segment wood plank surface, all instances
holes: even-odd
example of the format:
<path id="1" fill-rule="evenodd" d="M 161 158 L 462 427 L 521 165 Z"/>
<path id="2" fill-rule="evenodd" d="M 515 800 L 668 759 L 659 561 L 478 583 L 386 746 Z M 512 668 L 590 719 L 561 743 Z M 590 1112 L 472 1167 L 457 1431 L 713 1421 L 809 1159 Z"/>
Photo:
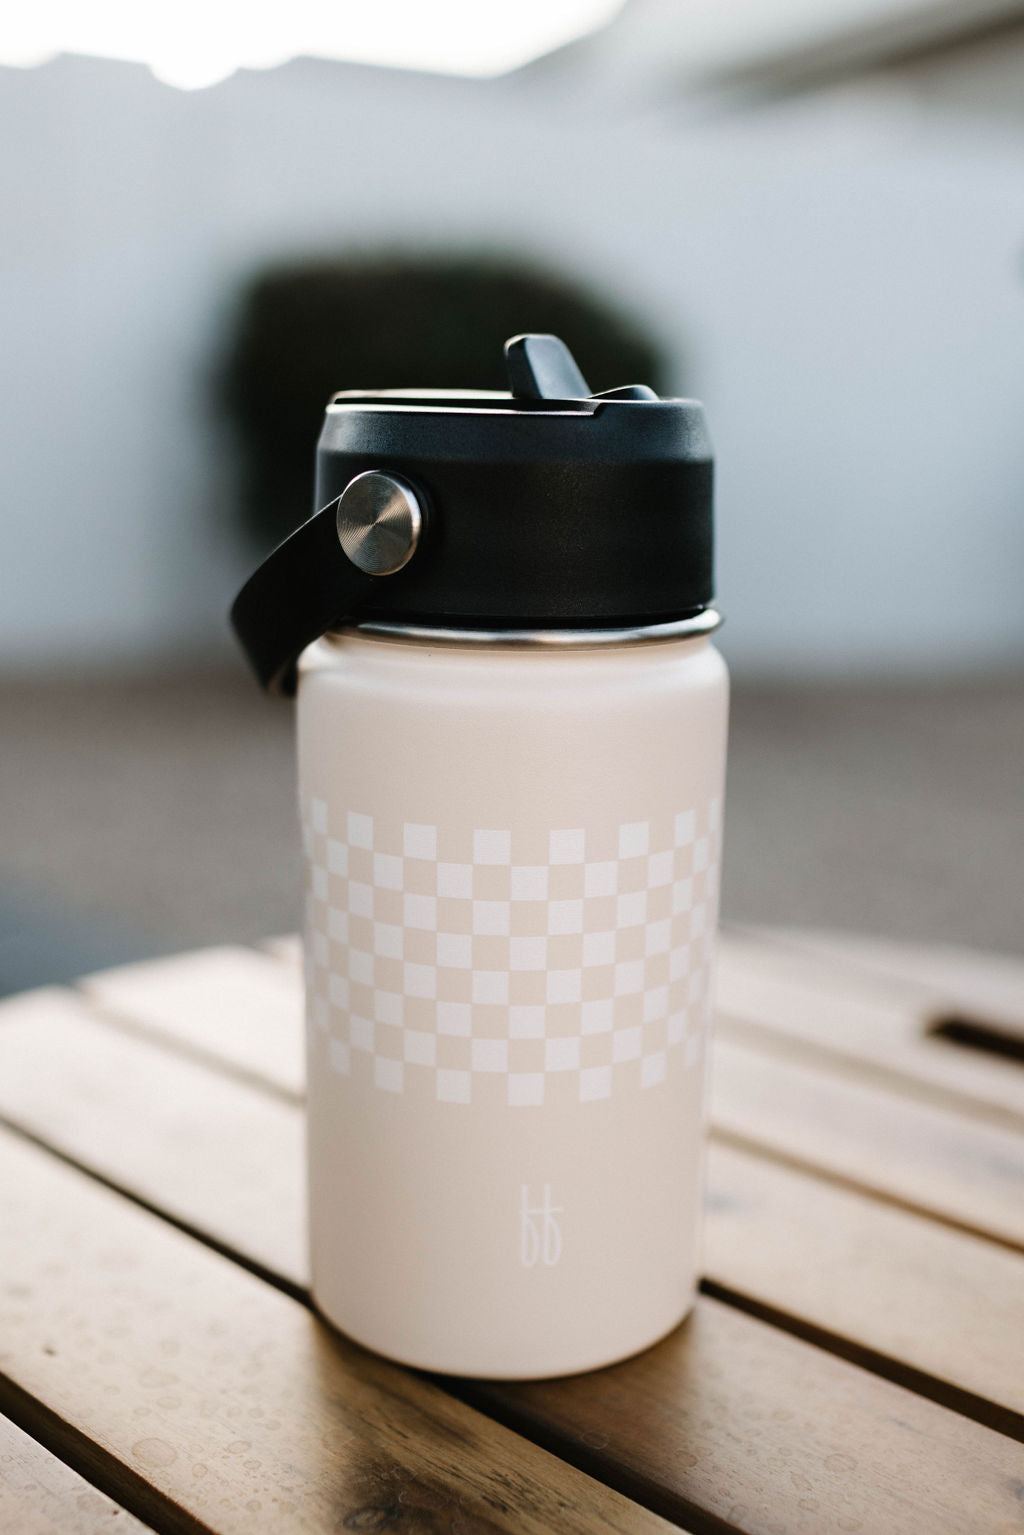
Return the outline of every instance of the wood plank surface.
<path id="1" fill-rule="evenodd" d="M 720 934 L 717 988 L 721 1035 L 736 1041 L 769 1048 L 789 1043 L 832 1070 L 860 1067 L 867 1077 L 886 1082 L 896 1091 L 944 1103 L 955 1112 L 977 1114 L 1015 1130 L 1024 1129 L 1024 1071 L 1008 1074 L 1005 1061 L 989 1058 L 932 1035 L 935 1022 L 958 1011 L 1024 1037 L 1024 963 L 973 956 L 969 964 L 959 952 L 934 948 L 915 953 L 901 966 L 895 957 L 887 971 L 884 957 L 900 955 L 902 947 L 831 935 L 821 939 L 787 931 L 740 929 Z M 294 934 L 267 940 L 266 951 L 282 963 L 301 993 L 301 942 Z M 935 975 L 928 981 L 927 963 L 934 958 Z"/>
<path id="2" fill-rule="evenodd" d="M 146 1527 L 91 1485 L 6 1418 L 0 1416 L 0 1530 L 6 1535 L 144 1535 Z"/>
<path id="3" fill-rule="evenodd" d="M 706 1226 L 706 1272 L 716 1284 L 755 1300 L 766 1311 L 790 1317 L 800 1326 L 901 1364 L 894 1377 L 907 1380 L 918 1370 L 946 1388 L 935 1394 L 1006 1432 L 1024 1438 L 1024 1256 L 761 1157 L 713 1144 L 709 1154 L 709 1197 Z M 960 1400 L 965 1393 L 978 1399 L 973 1405 Z"/>
<path id="4" fill-rule="evenodd" d="M 79 995 L 51 987 L 0 1002 L 0 1116 L 120 1187 L 297 1288 L 306 1284 L 301 1117 L 291 1105 L 105 1025 Z M 727 1141 L 761 1149 L 1015 1245 L 1024 1245 L 1024 1138 L 840 1075 L 719 1040 L 715 1048 L 712 1097 L 714 1133 Z"/>
<path id="5" fill-rule="evenodd" d="M 0 1131 L 0 1408 L 116 1493 L 130 1509 L 165 1531 L 249 1535 L 362 1530 L 424 1531 L 445 1528 L 485 1532 L 645 1532 L 668 1528 L 663 1521 L 414 1375 L 370 1355 L 329 1332 L 301 1304 L 45 1152 Z M 979 1467 L 979 1492 L 993 1512 L 1003 1507 L 993 1483 L 996 1461 Z"/>
<path id="6" fill-rule="evenodd" d="M 781 1058 L 767 1050 L 719 1038 L 713 1043 L 712 1122 L 716 1137 L 800 1164 L 1008 1244 L 1024 1248 L 1024 1135 L 910 1096 L 885 1085 L 815 1063 Z"/>
<path id="7" fill-rule="evenodd" d="M 209 1240 L 297 1287 L 305 1285 L 307 1264 L 304 1191 L 304 1121 L 298 1106 L 108 1024 L 96 1016 L 78 994 L 51 987 L 0 1002 L 0 1117 L 182 1224 L 201 1231 Z M 295 1029 L 294 1020 L 286 1018 L 281 1026 Z"/>
<path id="8" fill-rule="evenodd" d="M 686 1324 L 652 1349 L 600 1374 L 533 1383 L 473 1383 L 472 1400 L 584 1466 L 643 1497 L 652 1486 L 682 1510 L 709 1509 L 710 1520 L 689 1516 L 700 1531 L 744 1530 L 760 1535 L 830 1535 L 840 1531 L 871 1535 L 952 1532 L 962 1535 L 1018 1535 L 1024 1526 L 1020 1490 L 1024 1482 L 1024 1449 L 1006 1438 L 706 1297 Z"/>
<path id="9" fill-rule="evenodd" d="M 904 947 L 837 935 L 751 929 L 751 935 L 722 933 L 720 944 L 728 978 L 750 961 L 750 946 L 791 984 L 829 985 L 843 999 L 852 986 L 857 1018 L 869 1014 L 867 1041 L 854 1029 L 855 1050 L 872 1069 L 864 1076 L 845 1068 L 846 1035 L 841 1022 L 830 1030 L 830 1053 L 807 1061 L 774 1051 L 759 1029 L 730 1039 L 727 1024 L 715 1044 L 712 1120 L 715 1131 L 810 1166 L 1001 1241 L 1024 1246 L 1024 1111 L 1020 1082 L 1006 1080 L 1007 1063 L 967 1057 L 966 1071 L 960 1072 L 961 1050 L 926 1038 L 929 1023 L 958 1002 L 971 1014 L 1024 1021 L 1024 962 L 997 960 L 942 949 L 908 950 L 911 958 L 900 968 Z M 302 942 L 296 934 L 268 940 L 266 947 L 301 981 Z M 776 1013 L 757 999 L 753 1007 L 754 1024 L 772 1023 Z M 909 1079 L 891 1071 L 894 1035 Z M 836 973 L 835 961 L 858 972 L 856 982 Z M 981 1102 L 963 1096 L 965 1081 L 981 1093 Z M 924 1044 L 924 1079 L 920 1075 L 920 1043 Z M 824 977 L 814 962 L 825 959 Z"/>
<path id="10" fill-rule="evenodd" d="M 219 1064 L 238 1074 L 297 1097 L 304 1089 L 301 974 L 270 954 L 242 948 L 220 947 L 108 970 L 84 979 L 78 984 L 84 995 L 113 1019 L 135 1032 L 151 1035 L 195 1057 Z"/>
<path id="11" fill-rule="evenodd" d="M 571 1433 L 562 1418 L 563 1384 L 501 1388 L 486 1401 L 511 1420 L 525 1411 L 524 1424 L 546 1444 L 681 1522 L 699 1523 L 698 1509 L 745 1530 L 819 1531 L 826 1507 L 872 1531 L 969 1528 L 967 1497 L 1000 1481 L 983 1450 L 988 1432 L 757 1320 L 702 1298 L 692 1324 L 654 1351 L 664 1361 L 652 1375 L 648 1354 L 600 1377 L 601 1387 L 574 1401 Z M 752 1181 L 715 1153 L 712 1158 L 711 1271 L 720 1282 L 742 1291 L 750 1276 L 732 1250 L 750 1265 L 762 1255 L 765 1283 L 751 1286 L 766 1308 L 778 1306 L 779 1261 L 792 1243 L 804 1286 L 807 1268 L 833 1309 L 822 1311 L 820 1294 L 810 1294 L 821 1328 L 861 1320 L 835 1308 L 863 1273 L 850 1269 L 842 1242 L 818 1238 L 846 1218 L 843 1205 L 813 1206 L 809 1223 L 790 1207 L 793 1184 Z M 192 1158 L 166 1127 L 173 1124 L 159 1094 L 159 1069 L 170 1057 L 155 1045 L 138 1043 L 155 1058 L 149 1086 L 137 1075 L 122 1101 L 114 1089 L 103 1101 L 111 1126 L 104 1144 L 104 1176 L 117 1175 L 118 1121 L 140 1113 L 136 1091 L 148 1093 L 142 1112 L 155 1147 L 146 1168 L 144 1197 L 159 1207 L 172 1191 L 177 1210 L 194 1188 L 190 1223 L 200 1229 L 210 1220 L 215 1240 L 238 1239 L 229 1180 L 217 1182 L 214 1199 L 203 1185 L 203 1158 Z M 923 1265 L 919 1346 L 928 1340 L 938 1307 L 955 1305 L 959 1294 L 944 1287 L 942 1259 L 935 1271 Z M 230 1163 L 239 1179 L 269 1177 L 282 1148 L 256 1126 L 250 1164 Z M 210 1072 L 210 1081 L 299 1118 L 299 1110 Z M 43 1057 L 57 1063 L 41 1016 L 35 1030 L 25 1027 L 18 1051 L 30 1050 L 33 1036 Z M 993 1435 L 998 1466 L 1018 1466 L 1024 1482 L 1024 1451 Z M 302 1169 L 295 1150 L 291 1178 L 281 1182 L 282 1198 L 300 1206 Z M 976 1466 L 976 1477 L 960 1488 L 945 1466 L 946 1455 Z M 138 1191 L 141 1182 L 127 1136 L 120 1177 Z M 861 1447 L 855 1458 L 869 1470 L 870 1486 L 844 1469 L 851 1444 Z M 89 1162 L 89 1115 L 80 1120 L 74 1155 Z M 0 1096 L 5 1078 L 4 1040 L 21 1031 L 0 1026 Z M 983 1268 L 956 1283 L 990 1281 L 989 1269 Z M 880 1350 L 892 1339 L 883 1329 L 870 1345 Z M 59 1132 L 59 1113 L 53 1111 L 46 1131 Z M 550 1415 L 544 1418 L 543 1392 L 552 1391 Z M 1004 1381 L 1007 1363 L 999 1359 L 994 1379 Z M 906 1274 L 897 1263 L 892 1276 L 905 1286 Z M 57 1075 L 55 1105 L 64 1094 Z M 974 1389 L 969 1375 L 958 1389 Z"/>
<path id="12" fill-rule="evenodd" d="M 717 973 L 718 1025 L 720 1037 L 773 1050 L 787 1058 L 801 1058 L 839 1069 L 849 1069 L 898 1089 L 1017 1130 L 1024 1129 L 1024 1070 L 1008 1068 L 1008 1063 L 934 1037 L 930 1031 L 943 1012 L 934 995 L 861 971 L 822 955 L 806 955 L 732 934 L 721 943 Z"/>
<path id="13" fill-rule="evenodd" d="M 952 945 L 909 943 L 813 929 L 750 929 L 748 934 L 758 942 L 833 961 L 894 984 L 903 984 L 919 995 L 922 991 L 934 998 L 937 1011 L 963 1013 L 989 1022 L 1024 1040 L 1024 958 L 984 953 Z"/>
<path id="14" fill-rule="evenodd" d="M 740 1042 L 721 1031 L 715 1054 L 713 1121 L 716 1131 L 811 1166 L 1002 1241 L 1021 1244 L 1024 1233 L 1024 1118 L 964 1116 L 959 1095 L 921 1098 L 897 1077 L 883 1073 L 880 1080 L 843 1069 L 844 1062 L 831 1054 L 806 1060 L 776 1053 L 759 1028 Z M 295 1020 L 301 1005 L 301 948 L 295 936 L 267 941 L 286 974 L 274 990 L 275 1014 L 265 1001 L 263 1019 L 290 1063 L 284 1072 L 267 1062 L 258 1036 L 237 1038 L 233 1065 L 255 1081 L 270 1077 L 286 1093 L 301 1083 L 300 1029 Z M 206 982 L 214 999 L 231 989 L 237 974 L 236 951 L 206 951 L 198 956 L 198 988 Z M 854 998 L 855 1009 L 872 1008 L 872 1028 L 881 1016 L 883 1054 L 892 1031 L 887 1022 L 894 1004 L 891 986 L 884 984 L 880 997 L 872 985 L 868 999 Z M 188 989 L 188 1031 L 197 1038 L 217 1035 L 216 1013 Z M 156 964 L 150 981 L 137 966 L 132 985 L 147 1015 L 163 1005 L 149 993 L 163 987 L 163 962 Z M 782 963 L 787 986 L 800 983 L 809 966 L 783 953 Z M 1003 1062 L 984 1062 L 985 1083 L 1016 1074 Z M 906 1001 L 898 998 L 896 1031 L 906 1028 Z M 739 952 L 726 939 L 723 953 Z M 184 970 L 192 955 L 175 961 Z M 944 1059 L 951 1046 L 937 1046 Z M 1011 1083 L 1012 1102 L 1020 1088 Z M 811 963 L 811 979 L 821 979 Z"/>
<path id="15" fill-rule="evenodd" d="M 987 1419 L 1016 1434 L 1024 1402 L 1024 1258 L 804 1172 L 723 1146 L 711 1150 L 706 1259 L 709 1279 L 758 1306 L 861 1351 L 932 1377 L 941 1399 L 958 1403 L 975 1395 L 997 1405 Z M 57 992 L 0 1005 L 0 1113 L 72 1158 L 299 1290 L 307 1283 L 306 1258 L 300 1235 L 304 1200 L 300 1116 L 298 1108 L 173 1056 L 141 1040 L 127 1040 L 87 1016 L 82 1001 Z M 1011 1210 L 1024 1140 L 966 1121 L 964 1140 L 972 1153 L 946 1191 L 967 1223 L 976 1195 Z M 770 1112 L 800 1127 L 800 1111 L 819 1103 L 826 1116 L 834 1109 L 826 1085 L 845 1091 L 842 1077 L 806 1082 L 787 1100 L 786 1083 L 800 1082 L 793 1065 L 754 1055 L 745 1065 L 754 1112 L 780 1090 Z M 924 1185 L 941 1182 L 943 1166 L 900 1159 L 892 1128 L 909 1122 L 889 1096 L 859 1085 L 875 1123 L 890 1123 L 889 1141 L 880 1143 L 879 1181 L 887 1193 L 917 1165 Z M 207 1132 L 189 1138 L 190 1100 L 198 1107 Z M 64 1108 L 83 1088 L 97 1111 Z M 803 1128 L 807 1151 L 815 1154 L 816 1120 Z M 959 1142 L 940 1139 L 941 1151 L 956 1163 Z M 747 1135 L 758 1127 L 739 1116 L 732 1125 Z M 123 1073 L 117 1069 L 120 1045 L 131 1045 Z M 988 1160 L 994 1136 L 1004 1160 Z M 966 1306 L 965 1297 L 985 1297 L 985 1307 Z M 871 1155 L 871 1136 L 861 1140 L 862 1154 Z"/>

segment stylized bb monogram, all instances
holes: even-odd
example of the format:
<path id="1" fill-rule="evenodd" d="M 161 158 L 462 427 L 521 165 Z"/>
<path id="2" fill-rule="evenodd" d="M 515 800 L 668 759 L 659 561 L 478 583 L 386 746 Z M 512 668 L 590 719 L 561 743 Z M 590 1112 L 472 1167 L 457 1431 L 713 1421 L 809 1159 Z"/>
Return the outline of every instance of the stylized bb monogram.
<path id="1" fill-rule="evenodd" d="M 522 1185 L 520 1214 L 521 1262 L 524 1267 L 534 1267 L 539 1260 L 548 1267 L 557 1264 L 561 1255 L 562 1241 L 560 1228 L 555 1217 L 562 1213 L 562 1207 L 552 1206 L 550 1185 L 544 1184 L 543 1189 L 543 1201 L 541 1205 L 531 1206 L 528 1185 Z"/>

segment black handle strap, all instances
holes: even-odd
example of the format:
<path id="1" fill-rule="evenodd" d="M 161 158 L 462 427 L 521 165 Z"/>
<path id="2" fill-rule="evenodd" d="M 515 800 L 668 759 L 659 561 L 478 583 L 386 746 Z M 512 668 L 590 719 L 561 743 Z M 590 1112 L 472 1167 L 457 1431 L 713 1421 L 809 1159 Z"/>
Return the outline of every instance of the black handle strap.
<path id="1" fill-rule="evenodd" d="M 280 544 L 244 585 L 231 608 L 232 625 L 262 687 L 273 693 L 291 697 L 297 686 L 296 662 L 304 648 L 328 631 L 355 620 L 375 582 L 401 568 L 416 548 L 421 516 L 414 490 L 391 473 L 364 472 L 351 481 L 344 494 L 334 499 Z M 527 400 L 586 399 L 589 389 L 568 348 L 555 335 L 525 333 L 506 342 L 505 355 L 512 396 Z M 371 480 L 384 481 L 385 495 L 361 503 L 355 528 L 338 516 L 339 505 L 357 485 Z M 364 534 L 375 540 L 369 560 L 361 556 Z M 415 519 L 407 525 L 394 520 L 396 511 Z M 354 539 L 351 559 L 347 556 L 345 538 Z M 377 561 L 379 574 L 359 568 Z M 393 507 L 387 503 L 398 492 Z"/>
<path id="2" fill-rule="evenodd" d="M 379 578 L 361 571 L 346 556 L 339 543 L 336 522 L 339 497 L 330 502 L 280 544 L 244 584 L 231 609 L 231 623 L 260 684 L 273 694 L 293 696 L 297 685 L 296 663 L 303 649 L 328 631 L 354 619 L 368 590 Z"/>

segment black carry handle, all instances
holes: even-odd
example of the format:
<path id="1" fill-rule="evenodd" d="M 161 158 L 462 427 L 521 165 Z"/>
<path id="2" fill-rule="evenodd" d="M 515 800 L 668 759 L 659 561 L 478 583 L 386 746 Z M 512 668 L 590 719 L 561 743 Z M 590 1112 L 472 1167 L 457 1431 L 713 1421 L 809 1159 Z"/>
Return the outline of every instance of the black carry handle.
<path id="1" fill-rule="evenodd" d="M 303 649 L 327 632 L 355 619 L 367 591 L 379 578 L 362 571 L 347 558 L 339 542 L 337 528 L 338 496 L 315 514 L 278 546 L 242 587 L 231 609 L 231 623 L 260 684 L 269 692 L 287 697 L 294 696 L 297 684 L 296 664 Z"/>
<path id="2" fill-rule="evenodd" d="M 239 592 L 231 610 L 231 623 L 260 683 L 268 692 L 293 697 L 297 686 L 297 661 L 303 649 L 327 632 L 354 620 L 378 576 L 364 572 L 346 556 L 338 537 L 337 516 L 339 496 L 305 522 L 270 554 Z M 512 337 L 505 345 L 506 364 L 512 396 L 528 399 L 585 398 L 589 389 L 568 348 L 556 336 L 535 334 Z"/>
<path id="3" fill-rule="evenodd" d="M 243 586 L 230 612 L 235 632 L 262 687 L 288 697 L 297 689 L 297 664 L 303 649 L 329 631 L 356 624 L 370 613 L 397 621 L 488 622 L 490 627 L 636 624 L 692 615 L 705 609 L 712 596 L 711 455 L 698 403 L 660 399 L 645 385 L 631 385 L 593 396 L 568 347 L 552 334 L 523 334 L 505 343 L 508 395 L 430 391 L 419 397 L 404 391 L 339 397 L 318 449 L 322 495 L 345 479 L 344 489 L 278 546 Z M 644 506 L 645 537 L 638 539 L 624 507 Z M 389 581 L 415 559 L 407 577 Z"/>

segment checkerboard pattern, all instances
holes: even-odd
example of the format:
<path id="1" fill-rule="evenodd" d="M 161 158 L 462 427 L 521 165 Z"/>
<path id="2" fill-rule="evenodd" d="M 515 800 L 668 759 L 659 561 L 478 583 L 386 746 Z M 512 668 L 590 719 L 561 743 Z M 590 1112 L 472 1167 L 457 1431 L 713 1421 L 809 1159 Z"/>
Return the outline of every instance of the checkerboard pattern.
<path id="1" fill-rule="evenodd" d="M 628 1087 L 657 1088 L 674 1069 L 694 1069 L 700 1060 L 710 1012 L 709 975 L 717 907 L 720 804 L 607 827 L 563 827 L 516 837 L 499 827 L 450 832 L 435 825 L 387 820 L 353 809 L 329 815 L 327 802 L 315 798 L 302 808 L 308 878 L 306 965 L 309 1024 L 333 1070 L 396 1094 L 425 1090 L 444 1103 L 491 1101 L 527 1109 L 570 1089 L 583 1102 L 602 1100 Z"/>

